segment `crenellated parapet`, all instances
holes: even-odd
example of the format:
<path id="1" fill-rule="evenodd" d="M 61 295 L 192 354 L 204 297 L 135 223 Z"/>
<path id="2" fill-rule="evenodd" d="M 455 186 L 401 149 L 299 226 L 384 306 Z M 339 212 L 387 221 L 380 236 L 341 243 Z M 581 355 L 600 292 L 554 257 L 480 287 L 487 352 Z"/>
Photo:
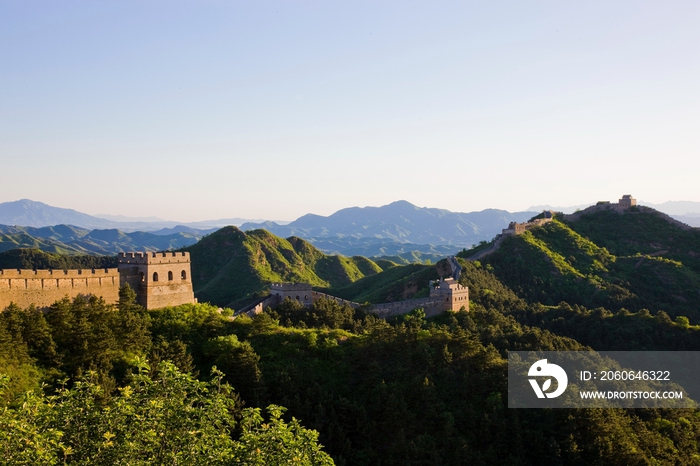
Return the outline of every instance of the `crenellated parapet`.
<path id="1" fill-rule="evenodd" d="M 311 305 L 314 301 L 312 289 L 311 285 L 307 283 L 272 283 L 270 286 L 270 294 L 275 297 L 280 302 L 287 298 L 300 302 L 306 305 Z"/>
<path id="2" fill-rule="evenodd" d="M 190 257 L 189 252 L 129 252 L 125 253 L 119 253 L 118 258 L 118 262 L 120 265 L 124 264 L 139 265 L 162 264 L 167 264 L 190 263 Z"/>
<path id="3" fill-rule="evenodd" d="M 111 303 L 117 301 L 121 278 L 119 271 L 115 267 L 106 269 L 50 270 L 7 269 L 0 270 L 0 312 L 11 303 L 15 303 L 21 307 L 25 308 L 33 304 L 38 307 L 45 307 L 50 305 L 66 296 L 74 297 L 80 294 L 102 296 L 106 301 Z"/>
<path id="4" fill-rule="evenodd" d="M 106 268 L 104 269 L 82 269 L 60 270 L 55 270 L 51 269 L 47 270 L 15 269 L 0 269 L 0 279 L 39 279 L 44 278 L 49 279 L 72 278 L 99 277 L 111 276 L 119 273 L 117 268 Z"/>

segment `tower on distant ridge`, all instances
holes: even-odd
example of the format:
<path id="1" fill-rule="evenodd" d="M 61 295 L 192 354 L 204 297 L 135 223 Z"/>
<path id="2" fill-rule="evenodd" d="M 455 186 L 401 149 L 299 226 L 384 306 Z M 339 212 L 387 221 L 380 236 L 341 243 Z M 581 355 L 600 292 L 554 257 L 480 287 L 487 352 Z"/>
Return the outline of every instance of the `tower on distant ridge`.
<path id="1" fill-rule="evenodd" d="M 636 205 L 637 202 L 635 198 L 632 197 L 632 195 L 626 194 L 622 196 L 623 197 L 619 200 L 618 205 L 622 208 L 628 208 Z"/>
<path id="2" fill-rule="evenodd" d="M 118 257 L 118 267 L 122 284 L 128 283 L 136 292 L 138 302 L 147 309 L 151 309 L 184 304 L 195 303 L 191 278 L 190 257 L 188 252 L 131 253 L 120 253 Z"/>

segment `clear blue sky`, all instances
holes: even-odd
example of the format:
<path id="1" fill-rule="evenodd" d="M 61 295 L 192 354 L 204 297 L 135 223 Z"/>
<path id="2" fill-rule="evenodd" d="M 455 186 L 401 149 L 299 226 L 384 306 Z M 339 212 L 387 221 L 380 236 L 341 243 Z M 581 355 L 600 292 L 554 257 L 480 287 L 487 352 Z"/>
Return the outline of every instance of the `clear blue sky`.
<path id="1" fill-rule="evenodd" d="M 655 203 L 671 200 L 700 200 L 700 1 L 483 1 L 479 2 L 163 1 L 9 1 L 0 2 L 0 202 L 28 198 L 93 214 L 105 213 L 188 221 L 228 217 L 292 219 L 309 212 L 326 215 L 347 206 L 382 205 L 402 198 L 420 205 L 467 212 L 492 207 L 515 211 L 539 204 L 572 205 L 617 198 L 624 193 Z"/>

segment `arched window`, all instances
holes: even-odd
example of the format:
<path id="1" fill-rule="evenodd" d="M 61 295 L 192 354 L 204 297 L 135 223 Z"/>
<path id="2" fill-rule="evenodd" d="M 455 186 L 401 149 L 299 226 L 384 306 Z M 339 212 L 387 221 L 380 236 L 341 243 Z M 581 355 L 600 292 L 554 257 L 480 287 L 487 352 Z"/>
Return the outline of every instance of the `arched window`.
<path id="1" fill-rule="evenodd" d="M 159 273 L 155 272 L 153 274 L 153 282 L 158 282 L 158 274 Z"/>
<path id="2" fill-rule="evenodd" d="M 170 270 L 168 273 L 168 280 L 171 281 L 174 279 L 173 274 L 172 270 L 171 272 Z"/>
<path id="3" fill-rule="evenodd" d="M 142 272 L 141 271 L 139 275 L 140 277 L 140 281 L 143 282 L 145 281 L 145 274 Z"/>
<path id="4" fill-rule="evenodd" d="M 300 297 L 298 296 L 296 296 L 296 300 L 299 301 L 300 299 Z"/>
<path id="5" fill-rule="evenodd" d="M 182 280 L 186 280 L 187 277 L 185 276 L 187 275 L 185 270 L 182 270 L 181 273 L 181 278 Z"/>

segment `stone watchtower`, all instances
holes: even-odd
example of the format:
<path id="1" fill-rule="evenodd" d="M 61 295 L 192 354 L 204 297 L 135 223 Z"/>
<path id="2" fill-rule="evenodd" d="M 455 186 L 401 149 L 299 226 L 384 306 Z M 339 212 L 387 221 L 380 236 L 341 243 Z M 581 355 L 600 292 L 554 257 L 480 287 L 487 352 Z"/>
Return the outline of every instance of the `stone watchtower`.
<path id="1" fill-rule="evenodd" d="M 439 299 L 441 303 L 437 310 L 441 312 L 448 310 L 460 311 L 463 306 L 468 313 L 469 309 L 469 291 L 468 287 L 462 286 L 453 278 L 448 278 L 430 283 L 430 297 Z"/>
<path id="2" fill-rule="evenodd" d="M 636 206 L 637 202 L 637 200 L 636 199 L 632 197 L 632 195 L 627 194 L 622 196 L 618 203 L 619 207 L 623 208 L 624 209 Z"/>
<path id="3" fill-rule="evenodd" d="M 195 303 L 191 278 L 190 257 L 188 252 L 130 253 L 120 253 L 118 257 L 118 268 L 122 285 L 128 283 L 137 294 L 137 301 L 147 309 L 151 309 L 177 305 Z"/>

